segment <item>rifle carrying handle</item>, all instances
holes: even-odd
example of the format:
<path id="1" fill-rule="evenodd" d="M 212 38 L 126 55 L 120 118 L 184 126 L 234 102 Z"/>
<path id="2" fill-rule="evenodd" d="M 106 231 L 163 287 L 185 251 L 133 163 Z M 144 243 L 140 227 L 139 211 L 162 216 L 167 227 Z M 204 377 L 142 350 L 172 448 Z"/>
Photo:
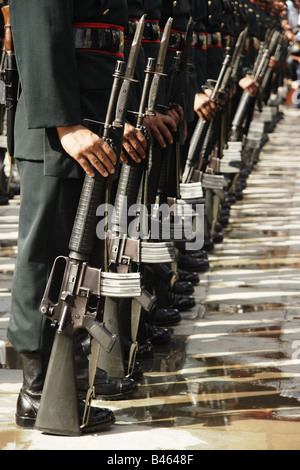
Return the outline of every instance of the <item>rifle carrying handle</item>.
<path id="1" fill-rule="evenodd" d="M 11 26 L 10 16 L 9 5 L 7 5 L 1 8 L 4 19 L 4 29 L 5 33 L 4 37 L 5 51 L 9 54 L 13 53 L 14 51 L 13 41 L 12 37 Z"/>

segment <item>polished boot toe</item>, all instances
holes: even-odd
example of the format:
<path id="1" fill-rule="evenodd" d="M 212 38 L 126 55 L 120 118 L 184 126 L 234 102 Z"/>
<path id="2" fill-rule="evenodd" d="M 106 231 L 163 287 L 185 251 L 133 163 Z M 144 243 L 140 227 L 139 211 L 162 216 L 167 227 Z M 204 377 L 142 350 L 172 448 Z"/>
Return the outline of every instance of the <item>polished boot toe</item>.
<path id="1" fill-rule="evenodd" d="M 181 321 L 181 317 L 178 310 L 176 309 L 165 309 L 161 308 L 156 310 L 155 315 L 154 322 L 155 326 L 171 326 L 176 324 L 180 322 Z"/>
<path id="2" fill-rule="evenodd" d="M 173 289 L 175 294 L 179 294 L 180 295 L 184 294 L 189 295 L 193 293 L 194 293 L 194 288 L 191 282 L 183 281 L 178 281 L 174 284 L 174 288 Z"/>
<path id="3" fill-rule="evenodd" d="M 150 357 L 152 357 L 154 353 L 154 350 L 152 342 L 149 340 L 148 339 L 145 343 L 141 344 L 138 345 L 138 347 L 136 355 L 137 358 L 142 359 Z"/>
<path id="4" fill-rule="evenodd" d="M 183 269 L 189 271 L 203 272 L 207 270 L 209 268 L 209 264 L 208 260 L 204 259 L 199 259 L 191 257 L 192 256 L 185 255 L 185 256 L 178 260 L 178 265 L 180 269 Z"/>
<path id="5" fill-rule="evenodd" d="M 126 371 L 128 376 L 134 380 L 136 382 L 140 382 L 143 378 L 143 371 L 141 366 L 139 362 L 135 362 L 131 367 L 130 371 L 128 371 L 128 362 L 125 362 L 125 371 Z"/>
<path id="6" fill-rule="evenodd" d="M 90 413 L 88 423 L 82 427 L 82 432 L 86 434 L 91 433 L 99 432 L 104 430 L 115 423 L 115 418 L 114 413 L 110 410 L 106 408 L 90 407 Z M 79 414 L 81 418 L 81 422 L 84 414 L 85 404 L 84 402 L 79 402 Z"/>
<path id="7" fill-rule="evenodd" d="M 205 250 L 206 251 L 211 252 L 214 248 L 214 244 L 212 240 L 208 239 L 206 239 L 205 241 L 204 239 L 204 243 L 203 247 Z"/>
<path id="8" fill-rule="evenodd" d="M 135 381 L 131 378 L 113 378 L 109 376 L 106 372 L 101 369 L 97 368 L 94 384 L 96 396 L 105 400 L 119 400 L 123 399 L 133 392 L 137 390 L 137 385 Z"/>
<path id="9" fill-rule="evenodd" d="M 219 244 L 217 243 L 222 243 L 224 238 L 222 233 L 221 232 L 217 232 L 219 233 L 216 233 L 213 239 L 214 243 Z"/>
<path id="10" fill-rule="evenodd" d="M 194 285 L 198 284 L 200 281 L 199 274 L 196 272 L 190 272 L 179 269 L 177 269 L 177 272 L 179 281 L 183 281 L 190 282 Z"/>
<path id="11" fill-rule="evenodd" d="M 18 427 L 29 429 L 34 429 L 37 413 L 41 397 L 41 393 L 35 396 L 21 391 L 18 397 L 17 404 L 17 408 L 15 418 L 16 416 L 16 423 Z"/>
<path id="12" fill-rule="evenodd" d="M 155 345 L 159 345 L 169 343 L 171 340 L 171 335 L 168 329 L 166 328 L 161 328 L 151 327 L 152 329 L 150 338 L 151 342 Z"/>
<path id="13" fill-rule="evenodd" d="M 175 298 L 174 298 L 171 306 L 179 311 L 185 311 L 195 306 L 195 300 L 193 296 L 175 296 Z"/>
<path id="14" fill-rule="evenodd" d="M 189 251 L 187 254 L 192 257 L 194 258 L 201 259 L 207 259 L 207 254 L 205 250 L 198 250 L 196 251 Z"/>

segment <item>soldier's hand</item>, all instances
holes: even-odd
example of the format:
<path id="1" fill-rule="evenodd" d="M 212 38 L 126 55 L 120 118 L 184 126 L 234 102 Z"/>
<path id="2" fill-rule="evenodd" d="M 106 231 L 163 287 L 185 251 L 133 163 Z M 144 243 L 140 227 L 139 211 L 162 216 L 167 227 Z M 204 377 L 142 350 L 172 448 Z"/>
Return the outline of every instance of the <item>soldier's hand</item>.
<path id="1" fill-rule="evenodd" d="M 123 163 L 128 163 L 128 154 L 135 162 L 140 163 L 142 159 L 146 158 L 147 141 L 143 134 L 140 132 L 133 126 L 127 123 L 125 125 L 123 140 L 123 149 L 121 153 L 121 159 Z"/>
<path id="2" fill-rule="evenodd" d="M 144 119 L 144 124 L 147 129 L 151 134 L 154 140 L 155 138 L 159 144 L 162 148 L 166 148 L 167 144 L 173 144 L 173 134 L 177 129 L 178 116 L 176 112 L 176 118 L 171 114 L 165 115 L 157 112 L 155 116 L 150 116 Z"/>
<path id="3" fill-rule="evenodd" d="M 198 93 L 195 95 L 194 106 L 194 110 L 197 114 L 200 119 L 205 122 L 208 121 L 212 121 L 216 115 L 217 108 L 215 104 L 210 98 L 210 97 L 203 93 Z"/>
<path id="4" fill-rule="evenodd" d="M 270 59 L 269 63 L 269 67 L 278 72 L 280 71 L 280 63 L 273 55 Z"/>
<path id="5" fill-rule="evenodd" d="M 106 177 L 114 173 L 114 166 L 116 165 L 117 159 L 115 153 L 109 145 L 100 137 L 82 125 L 57 127 L 57 132 L 63 149 L 73 158 L 77 161 L 89 176 L 94 177 L 95 173 L 91 165 L 103 176 Z"/>
<path id="6" fill-rule="evenodd" d="M 244 78 L 239 81 L 239 84 L 242 89 L 248 92 L 251 97 L 256 97 L 259 89 L 259 84 L 256 82 L 254 80 L 251 75 L 246 75 Z"/>

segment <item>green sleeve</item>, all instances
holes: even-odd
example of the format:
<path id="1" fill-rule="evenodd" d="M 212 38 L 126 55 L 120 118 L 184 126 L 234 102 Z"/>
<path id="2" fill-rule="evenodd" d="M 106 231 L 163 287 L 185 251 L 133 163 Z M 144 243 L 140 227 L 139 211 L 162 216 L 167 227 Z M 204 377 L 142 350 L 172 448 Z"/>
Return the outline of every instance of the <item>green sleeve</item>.
<path id="1" fill-rule="evenodd" d="M 73 16 L 73 0 L 11 0 L 10 5 L 10 10 L 13 39 L 26 113 L 27 123 L 29 129 L 45 128 L 78 124 L 82 121 L 76 60 L 73 42 L 72 22 Z"/>

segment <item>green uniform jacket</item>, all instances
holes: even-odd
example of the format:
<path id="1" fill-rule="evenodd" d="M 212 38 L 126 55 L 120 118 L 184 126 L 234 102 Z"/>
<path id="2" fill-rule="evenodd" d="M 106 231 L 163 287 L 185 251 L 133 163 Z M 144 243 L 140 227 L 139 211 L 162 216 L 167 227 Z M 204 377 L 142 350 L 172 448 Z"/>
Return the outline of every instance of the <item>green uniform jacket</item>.
<path id="1" fill-rule="evenodd" d="M 12 285 L 12 304 L 7 338 L 18 352 L 42 351 L 50 352 L 53 333 L 49 320 L 40 313 L 39 308 L 54 259 L 60 255 L 69 256 L 68 246 L 82 185 L 83 169 L 64 152 L 57 138 L 56 127 L 82 123 L 83 118 L 104 121 L 116 62 L 119 57 L 104 52 L 74 51 L 72 23 L 77 22 L 92 22 L 123 26 L 127 23 L 127 5 L 125 0 L 12 0 L 10 6 L 13 37 L 22 90 L 17 109 L 15 129 L 15 151 L 21 183 L 21 199 L 17 258 Z"/>
<path id="2" fill-rule="evenodd" d="M 82 123 L 83 117 L 103 121 L 111 87 L 116 57 L 111 55 L 97 52 L 75 52 L 74 48 L 72 22 L 97 22 L 125 26 L 127 22 L 127 6 L 125 0 L 25 0 L 12 0 L 10 7 L 13 38 L 22 89 L 21 97 L 17 109 L 15 131 L 15 156 L 19 159 L 43 160 L 45 175 L 69 177 L 82 177 L 82 170 L 73 160 L 64 153 L 57 138 L 55 127 Z"/>

